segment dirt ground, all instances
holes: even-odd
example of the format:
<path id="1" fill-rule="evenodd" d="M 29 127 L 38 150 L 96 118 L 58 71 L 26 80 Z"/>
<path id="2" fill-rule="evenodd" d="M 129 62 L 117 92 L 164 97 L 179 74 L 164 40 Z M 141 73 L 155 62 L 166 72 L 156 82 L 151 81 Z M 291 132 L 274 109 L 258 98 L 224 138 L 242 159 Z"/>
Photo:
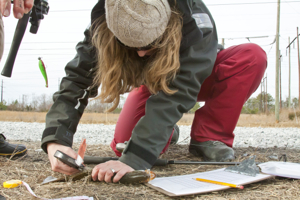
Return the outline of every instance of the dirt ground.
<path id="1" fill-rule="evenodd" d="M 16 179 L 21 180 L 28 183 L 37 196 L 45 198 L 60 198 L 74 196 L 87 196 L 94 197 L 95 200 L 104 199 L 201 199 L 295 199 L 300 199 L 300 180 L 283 178 L 278 177 L 247 185 L 245 185 L 245 189 L 231 189 L 215 192 L 203 194 L 178 197 L 169 197 L 161 193 L 142 184 L 134 185 L 128 185 L 116 183 L 91 182 L 88 177 L 82 179 L 74 182 L 63 182 L 41 185 L 42 181 L 49 176 L 59 177 L 62 175 L 51 171 L 50 164 L 46 154 L 40 150 L 40 142 L 29 142 L 27 143 L 21 142 L 27 146 L 28 150 L 28 155 L 17 159 L 9 159 L 4 157 L 0 157 L 0 167 L 1 171 L 0 176 L 0 194 L 8 200 L 19 200 L 36 199 L 27 190 L 23 185 L 16 188 L 6 189 L 2 186 L 4 181 Z M 252 155 L 256 155 L 256 162 L 277 161 L 282 155 L 286 154 L 289 162 L 300 162 L 300 150 L 295 150 L 279 148 L 266 149 L 254 148 L 241 148 L 235 149 L 236 153 L 236 161 L 241 161 Z M 167 165 L 169 166 L 153 167 L 152 170 L 158 177 L 162 177 L 188 174 L 207 171 L 222 168 L 228 166 L 220 165 Z M 173 160 L 196 160 L 201 161 L 201 159 L 190 154 L 186 145 L 172 145 L 166 153 L 162 155 L 162 158 Z M 90 145 L 87 149 L 86 155 L 94 156 L 115 157 L 109 146 L 99 145 Z M 74 149 L 78 149 L 78 145 L 74 144 Z M 8 141 L 12 143 L 21 143 L 16 141 Z"/>

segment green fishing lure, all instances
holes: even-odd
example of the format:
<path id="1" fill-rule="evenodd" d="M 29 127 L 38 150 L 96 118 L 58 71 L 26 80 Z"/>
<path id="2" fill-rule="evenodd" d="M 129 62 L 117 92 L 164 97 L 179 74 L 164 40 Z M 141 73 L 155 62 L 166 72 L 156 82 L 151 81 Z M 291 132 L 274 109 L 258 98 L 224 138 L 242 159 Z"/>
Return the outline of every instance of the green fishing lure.
<path id="1" fill-rule="evenodd" d="M 46 83 L 46 87 L 48 88 L 48 80 L 46 70 L 44 63 L 41 59 L 40 57 L 38 58 L 39 62 L 39 68 L 44 78 Z"/>

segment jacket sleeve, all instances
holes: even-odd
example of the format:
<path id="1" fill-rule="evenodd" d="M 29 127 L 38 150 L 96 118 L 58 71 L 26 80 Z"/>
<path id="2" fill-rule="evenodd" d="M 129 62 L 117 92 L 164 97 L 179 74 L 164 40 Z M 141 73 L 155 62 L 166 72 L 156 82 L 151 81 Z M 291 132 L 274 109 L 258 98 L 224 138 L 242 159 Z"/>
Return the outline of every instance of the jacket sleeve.
<path id="1" fill-rule="evenodd" d="M 132 136 L 127 146 L 119 160 L 136 169 L 142 170 L 151 168 L 165 146 L 172 132 L 173 126 L 179 121 L 183 114 L 190 110 L 195 104 L 203 81 L 210 75 L 213 68 L 217 53 L 217 35 L 214 22 L 209 12 L 201 0 L 189 0 L 187 5 L 193 6 L 192 8 L 186 7 L 183 18 L 183 38 L 180 53 L 180 70 L 170 87 L 178 91 L 172 95 L 168 95 L 160 91 L 157 95 L 153 95 L 147 100 L 145 114 L 138 122 L 133 131 Z M 197 17 L 207 18 L 206 25 L 201 24 L 201 20 L 196 20 Z M 177 1 L 181 7 L 180 3 L 185 1 Z"/>
<path id="2" fill-rule="evenodd" d="M 67 146 L 72 147 L 73 140 L 73 136 L 76 131 L 79 121 L 88 103 L 88 98 L 97 96 L 98 91 L 98 87 L 91 87 L 93 80 L 96 63 L 95 51 L 91 43 L 91 34 L 88 28 L 84 33 L 85 37 L 83 41 L 78 43 L 76 47 L 77 54 L 76 54 L 75 58 L 68 63 L 65 68 L 66 75 L 62 80 L 60 86 L 60 90 L 56 92 L 53 96 L 54 103 L 46 115 L 46 126 L 42 136 L 42 148 L 47 154 L 47 143 L 52 142 L 61 144 Z M 91 13 L 91 24 L 98 18 L 105 13 L 104 4 L 105 0 L 99 0 L 94 7 Z"/>
<path id="3" fill-rule="evenodd" d="M 42 140 L 42 149 L 47 152 L 46 143 L 53 142 L 71 147 L 73 142 L 73 136 L 76 131 L 77 126 L 85 108 L 88 103 L 88 98 L 92 90 L 90 89 L 93 79 L 93 70 L 95 66 L 93 52 L 89 39 L 89 30 L 85 30 L 85 39 L 77 44 L 76 49 L 77 53 L 74 59 L 67 64 L 65 68 L 66 76 L 62 80 L 60 86 L 60 90 L 56 92 L 53 96 L 54 103 L 50 109 L 46 116 L 46 127 L 43 133 Z"/>

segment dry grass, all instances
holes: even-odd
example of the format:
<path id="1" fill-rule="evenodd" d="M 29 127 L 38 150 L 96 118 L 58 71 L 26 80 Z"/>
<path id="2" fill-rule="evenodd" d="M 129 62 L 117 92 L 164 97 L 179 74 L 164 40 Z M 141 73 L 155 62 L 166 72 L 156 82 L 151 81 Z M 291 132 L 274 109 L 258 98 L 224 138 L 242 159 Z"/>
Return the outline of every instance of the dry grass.
<path id="1" fill-rule="evenodd" d="M 61 183 L 53 183 L 46 185 L 41 185 L 41 183 L 46 177 L 51 176 L 57 177 L 61 175 L 52 171 L 47 156 L 44 152 L 40 152 L 40 142 L 21 142 L 28 147 L 28 155 L 16 160 L 11 160 L 4 157 L 0 157 L 0 184 L 7 180 L 18 179 L 27 182 L 38 196 L 46 198 L 59 198 L 73 196 L 92 196 L 95 200 L 104 199 L 208 199 L 229 199 L 233 200 L 246 199 L 300 199 L 300 180 L 296 180 L 277 177 L 245 186 L 244 190 L 232 189 L 210 193 L 171 198 L 144 185 L 129 185 L 93 182 L 87 178 L 73 182 Z M 256 155 L 259 162 L 264 162 L 272 159 L 268 156 L 275 155 L 279 156 L 286 154 L 290 162 L 300 162 L 300 150 L 294 150 L 278 148 L 261 149 L 252 147 L 235 149 L 236 153 L 236 161 L 241 161 L 247 157 L 244 156 Z M 275 118 L 274 114 L 264 115 L 241 115 L 237 126 L 252 127 L 258 126 L 265 127 L 300 127 L 296 120 L 292 121 L 288 120 L 288 111 L 282 111 L 280 117 L 280 123 L 275 123 Z M 180 175 L 202 172 L 221 168 L 227 166 L 214 165 L 170 165 L 162 167 L 153 167 L 152 171 L 156 173 L 158 177 Z M 13 121 L 36 122 L 44 123 L 46 113 L 28 112 L 18 112 L 0 111 L 0 121 Z M 188 147 L 185 145 L 171 145 L 168 151 L 162 155 L 162 158 L 173 160 L 202 160 L 199 158 L 195 157 L 188 153 Z M 94 123 L 115 124 L 119 115 L 112 114 L 85 113 L 82 118 L 81 123 Z M 0 185 L 0 195 L 4 196 L 8 200 L 14 200 L 18 199 L 27 200 L 34 199 L 24 186 L 11 189 L 5 189 Z M 96 156 L 114 156 L 114 154 L 108 145 L 90 145 L 87 149 L 87 155 Z M 181 125 L 192 125 L 193 114 L 185 114 L 178 124 Z M 77 150 L 79 144 L 74 144 L 74 149 Z M 12 143 L 21 143 L 17 141 L 8 141 Z"/>
<path id="2" fill-rule="evenodd" d="M 280 113 L 279 119 L 279 123 L 276 123 L 275 117 L 275 113 L 265 114 L 241 114 L 237 126 L 244 127 L 296 127 L 300 128 L 300 119 L 298 118 L 299 119 L 290 120 L 288 117 L 289 113 L 293 113 L 295 111 L 291 110 L 282 110 Z"/>
<path id="3" fill-rule="evenodd" d="M 300 127 L 300 119 L 288 120 L 288 114 L 293 111 L 286 110 L 282 110 L 280 114 L 280 122 L 276 123 L 275 117 L 274 113 L 268 114 L 269 115 L 263 114 L 241 114 L 237 126 L 244 127 L 259 127 L 257 126 L 264 127 Z M 28 122 L 37 122 L 44 123 L 45 119 L 46 113 L 38 112 L 24 112 L 4 111 L 0 111 L 0 121 L 8 121 L 21 122 L 19 121 Z M 97 124 L 101 123 L 106 124 L 115 124 L 119 116 L 118 114 L 89 113 L 84 113 L 80 122 L 86 124 Z M 180 121 L 179 120 L 178 125 L 192 125 L 194 114 L 184 114 Z"/>
<path id="4" fill-rule="evenodd" d="M 46 177 L 51 176 L 57 177 L 61 175 L 51 171 L 50 165 L 46 154 L 42 152 L 37 151 L 40 147 L 40 142 L 23 143 L 28 146 L 28 156 L 15 160 L 10 160 L 4 157 L 0 157 L 0 166 L 1 170 L 0 177 L 0 184 L 7 180 L 18 179 L 27 182 L 38 196 L 46 198 L 60 198 L 72 196 L 93 196 L 95 200 L 106 199 L 187 199 L 217 199 L 221 200 L 229 199 L 233 200 L 248 199 L 299 199 L 300 193 L 300 180 L 287 179 L 278 177 L 247 185 L 245 185 L 245 189 L 231 189 L 217 192 L 173 198 L 167 196 L 144 185 L 129 185 L 108 183 L 93 182 L 86 178 L 74 182 L 60 183 L 51 183 L 47 185 L 41 185 L 41 183 Z M 262 149 L 249 148 L 245 149 L 235 149 L 236 153 L 236 161 L 241 161 L 251 155 L 257 155 L 256 161 L 260 162 L 271 161 L 269 156 L 287 154 L 289 162 L 300 162 L 299 154 L 300 150 L 292 150 L 275 148 L 271 149 Z M 154 171 L 158 177 L 181 175 L 194 173 L 217 169 L 228 166 L 216 165 L 180 165 L 172 165 L 157 167 L 153 167 L 152 171 Z M 161 158 L 173 160 L 202 160 L 188 153 L 187 146 L 183 145 L 171 145 L 168 151 Z M 10 200 L 23 200 L 34 199 L 24 186 L 11 189 L 5 189 L 0 186 L 0 194 Z M 99 145 L 89 145 L 87 151 L 87 155 L 100 156 L 114 156 L 109 146 Z M 75 144 L 74 150 L 78 149 L 78 144 Z"/>
<path id="5" fill-rule="evenodd" d="M 8 111 L 0 111 L 0 121 L 4 121 L 21 122 L 45 122 L 45 117 L 46 113 L 38 112 L 26 112 Z"/>

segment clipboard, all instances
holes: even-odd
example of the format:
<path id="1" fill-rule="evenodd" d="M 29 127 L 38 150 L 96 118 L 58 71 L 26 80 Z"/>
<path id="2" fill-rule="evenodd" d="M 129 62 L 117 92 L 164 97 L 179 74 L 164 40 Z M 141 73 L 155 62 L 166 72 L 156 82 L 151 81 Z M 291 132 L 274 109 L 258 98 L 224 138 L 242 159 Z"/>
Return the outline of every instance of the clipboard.
<path id="1" fill-rule="evenodd" d="M 148 185 L 147 186 L 156 190 L 164 194 L 172 197 L 179 196 L 199 194 L 217 191 L 229 189 L 232 187 L 197 181 L 192 178 L 202 178 L 217 181 L 235 184 L 238 185 L 244 185 L 249 184 L 271 178 L 276 176 L 267 174 L 261 174 L 263 173 L 258 174 L 254 177 L 236 173 L 225 171 L 225 167 L 221 169 L 199 173 L 185 175 L 168 177 L 159 177 L 145 184 Z"/>

